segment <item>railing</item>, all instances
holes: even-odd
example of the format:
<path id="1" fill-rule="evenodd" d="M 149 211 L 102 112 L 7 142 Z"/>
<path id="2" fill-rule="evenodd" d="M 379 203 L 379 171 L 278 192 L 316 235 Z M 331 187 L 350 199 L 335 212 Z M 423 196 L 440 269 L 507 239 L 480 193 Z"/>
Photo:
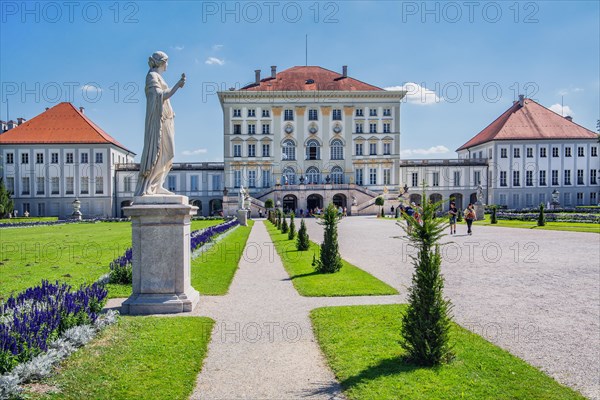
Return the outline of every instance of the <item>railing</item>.
<path id="1" fill-rule="evenodd" d="M 467 159 L 428 159 L 400 160 L 400 166 L 445 166 L 449 165 L 454 166 L 473 166 L 488 165 L 488 158 L 469 158 Z"/>
<path id="2" fill-rule="evenodd" d="M 174 163 L 172 169 L 175 170 L 224 170 L 224 163 L 220 162 L 200 162 L 198 163 Z M 115 169 L 122 171 L 138 171 L 140 167 L 140 163 L 119 163 L 115 165 Z"/>

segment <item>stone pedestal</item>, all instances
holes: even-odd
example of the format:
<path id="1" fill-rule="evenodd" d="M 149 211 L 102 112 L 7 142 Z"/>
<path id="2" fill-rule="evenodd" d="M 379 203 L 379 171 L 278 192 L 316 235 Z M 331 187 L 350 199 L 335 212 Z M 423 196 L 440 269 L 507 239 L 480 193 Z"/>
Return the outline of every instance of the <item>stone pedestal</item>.
<path id="1" fill-rule="evenodd" d="M 239 209 L 237 212 L 237 217 L 240 225 L 243 226 L 248 226 L 247 220 L 248 218 L 248 210 Z"/>
<path id="2" fill-rule="evenodd" d="M 483 220 L 485 215 L 484 210 L 484 206 L 481 202 L 477 201 L 474 205 L 474 208 L 477 220 Z"/>
<path id="3" fill-rule="evenodd" d="M 135 197 L 133 205 L 123 209 L 126 216 L 131 217 L 132 222 L 133 270 L 133 293 L 123 304 L 121 310 L 123 314 L 140 315 L 178 313 L 192 311 L 199 301 L 199 293 L 191 287 L 190 258 L 190 234 L 191 216 L 196 214 L 198 208 L 189 205 L 187 196 L 171 195 L 167 196 L 151 196 Z"/>

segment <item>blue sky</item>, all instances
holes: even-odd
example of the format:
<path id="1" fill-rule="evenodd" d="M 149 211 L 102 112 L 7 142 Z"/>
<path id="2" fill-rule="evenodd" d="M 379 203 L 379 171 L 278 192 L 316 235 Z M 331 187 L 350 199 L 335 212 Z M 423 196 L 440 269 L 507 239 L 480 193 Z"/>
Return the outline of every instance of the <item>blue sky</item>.
<path id="1" fill-rule="evenodd" d="M 171 57 L 166 79 L 171 86 L 184 71 L 188 79 L 186 86 L 171 100 L 176 113 L 176 161 L 222 161 L 222 112 L 215 90 L 241 86 L 253 80 L 255 68 L 268 75 L 272 64 L 280 70 L 305 63 L 305 37 L 308 33 L 308 63 L 338 71 L 347 64 L 351 76 L 383 88 L 406 86 L 412 94 L 401 106 L 402 151 L 405 158 L 455 158 L 455 150 L 507 109 L 520 92 L 561 113 L 561 100 L 566 114 L 571 114 L 576 122 L 594 131 L 600 114 L 600 1 L 451 2 L 393 1 L 267 1 L 233 2 L 212 1 L 72 2 L 19 2 L 0 2 L 0 70 L 1 94 L 0 119 L 7 120 L 7 99 L 10 119 L 31 118 L 62 100 L 86 107 L 86 115 L 135 153 L 141 154 L 145 105 L 143 88 L 149 54 L 161 49 Z"/>

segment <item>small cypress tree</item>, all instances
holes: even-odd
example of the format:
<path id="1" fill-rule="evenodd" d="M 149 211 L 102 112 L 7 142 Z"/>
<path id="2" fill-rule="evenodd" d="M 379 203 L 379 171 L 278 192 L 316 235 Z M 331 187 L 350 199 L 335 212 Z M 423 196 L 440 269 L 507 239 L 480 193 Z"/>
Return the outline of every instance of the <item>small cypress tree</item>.
<path id="1" fill-rule="evenodd" d="M 320 256 L 315 267 L 316 271 L 323 273 L 333 273 L 339 271 L 342 266 L 341 255 L 340 257 L 339 251 L 337 225 L 341 217 L 338 213 L 336 208 L 331 202 L 325 210 L 318 223 L 324 227 L 324 239 L 320 249 Z"/>
<path id="2" fill-rule="evenodd" d="M 281 233 L 286 234 L 284 233 L 288 233 L 288 227 L 286 215 L 284 214 L 282 219 L 281 226 Z"/>
<path id="3" fill-rule="evenodd" d="M 491 209 L 491 213 L 490 222 L 492 224 L 497 224 L 497 207 L 496 205 L 492 205 Z"/>
<path id="4" fill-rule="evenodd" d="M 546 224 L 544 211 L 544 207 L 543 203 L 541 203 L 539 209 L 539 214 L 537 222 L 537 226 L 545 226 Z"/>
<path id="5" fill-rule="evenodd" d="M 276 227 L 279 229 L 281 229 L 282 217 L 282 213 L 278 208 L 277 213 Z"/>
<path id="6" fill-rule="evenodd" d="M 290 223 L 288 233 L 288 240 L 292 240 L 294 239 L 296 234 L 295 227 L 294 219 L 294 215 L 292 212 L 290 215 Z"/>
<path id="7" fill-rule="evenodd" d="M 296 243 L 296 247 L 298 251 L 305 251 L 309 249 L 310 245 L 309 237 L 304 220 L 302 218 L 300 228 L 298 232 L 297 242 Z"/>
<path id="8" fill-rule="evenodd" d="M 381 218 L 385 218 L 385 215 L 384 210 L 385 209 L 381 208 L 381 212 L 380 214 Z"/>
<path id="9" fill-rule="evenodd" d="M 423 223 L 418 223 L 414 217 L 407 217 L 409 227 L 404 228 L 412 245 L 417 249 L 417 255 L 411 257 L 415 268 L 412 278 L 412 284 L 408 291 L 408 307 L 402 318 L 401 339 L 401 346 L 405 349 L 407 361 L 424 366 L 434 366 L 450 360 L 452 356 L 449 334 L 451 319 L 450 313 L 452 306 L 450 302 L 443 297 L 444 280 L 441 274 L 441 256 L 438 243 L 441 238 L 448 224 L 444 219 L 436 218 L 436 210 L 442 203 L 436 203 L 424 202 L 421 218 Z"/>

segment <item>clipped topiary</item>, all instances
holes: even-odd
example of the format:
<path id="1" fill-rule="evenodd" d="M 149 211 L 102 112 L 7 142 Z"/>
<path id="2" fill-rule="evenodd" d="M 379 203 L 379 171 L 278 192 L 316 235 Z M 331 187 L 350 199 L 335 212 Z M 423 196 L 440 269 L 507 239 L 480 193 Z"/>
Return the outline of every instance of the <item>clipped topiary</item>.
<path id="1" fill-rule="evenodd" d="M 490 223 L 493 224 L 497 224 L 497 206 L 495 205 L 494 204 L 491 208 L 491 212 Z"/>
<path id="2" fill-rule="evenodd" d="M 324 239 L 320 249 L 320 256 L 315 267 L 316 271 L 322 273 L 333 273 L 338 271 L 341 269 L 342 265 L 341 257 L 339 253 L 338 237 L 337 228 L 337 224 L 341 217 L 338 213 L 336 208 L 331 202 L 324 211 L 318 222 L 320 225 L 324 226 Z"/>
<path id="3" fill-rule="evenodd" d="M 544 205 L 540 203 L 539 212 L 537 223 L 537 226 L 545 226 L 546 224 L 544 210 Z"/>
<path id="4" fill-rule="evenodd" d="M 290 215 L 290 221 L 288 233 L 288 240 L 292 240 L 294 239 L 296 234 L 295 227 L 294 219 L 294 215 L 292 212 Z"/>
<path id="5" fill-rule="evenodd" d="M 281 224 L 281 228 L 280 229 L 282 234 L 288 233 L 288 228 L 287 219 L 285 215 L 284 213 Z"/>
<path id="6" fill-rule="evenodd" d="M 309 249 L 310 245 L 310 243 L 309 238 L 304 220 L 302 218 L 300 228 L 298 232 L 297 242 L 296 243 L 296 247 L 298 251 L 305 251 Z"/>
<path id="7" fill-rule="evenodd" d="M 380 212 L 381 217 L 384 217 L 383 207 L 385 203 L 385 201 L 383 197 L 382 196 L 378 196 L 375 200 L 375 205 L 379 206 L 381 207 Z"/>

